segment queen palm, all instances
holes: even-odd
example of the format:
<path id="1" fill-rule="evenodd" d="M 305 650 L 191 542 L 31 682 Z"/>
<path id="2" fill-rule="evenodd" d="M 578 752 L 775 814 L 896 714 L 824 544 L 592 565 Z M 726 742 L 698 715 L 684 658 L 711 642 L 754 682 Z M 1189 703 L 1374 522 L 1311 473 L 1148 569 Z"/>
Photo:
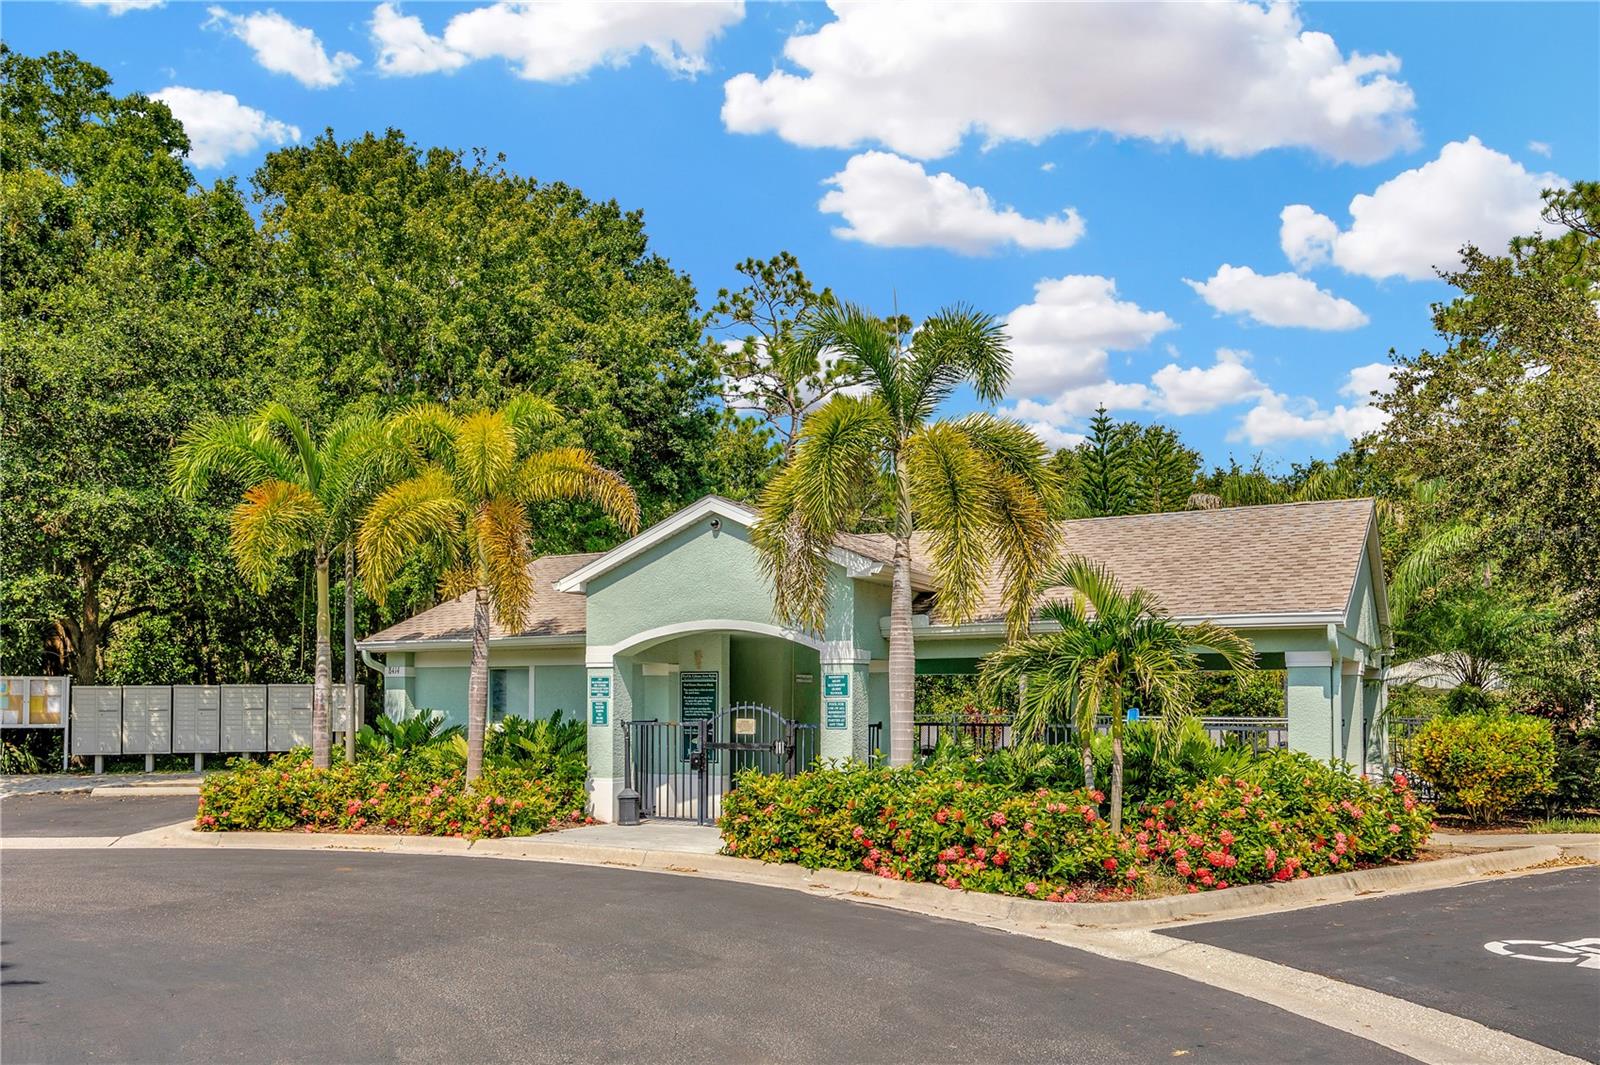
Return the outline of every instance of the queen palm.
<path id="1" fill-rule="evenodd" d="M 230 550 L 239 568 L 263 594 L 284 559 L 309 551 L 315 567 L 316 605 L 312 749 L 314 766 L 325 769 L 330 763 L 331 648 L 330 562 L 335 553 L 346 550 L 347 596 L 354 578 L 348 552 L 358 515 L 389 473 L 389 453 L 381 421 L 366 415 L 350 415 L 332 425 L 319 444 L 299 418 L 283 404 L 274 403 L 247 417 L 202 419 L 186 433 L 174 451 L 171 477 L 181 497 L 193 498 L 215 479 L 226 479 L 248 486 L 230 515 Z"/>
<path id="2" fill-rule="evenodd" d="M 1005 335 L 991 317 L 962 307 L 940 311 L 911 334 L 903 318 L 885 322 L 852 305 L 829 305 L 814 313 L 803 336 L 852 364 L 867 389 L 864 395 L 836 395 L 808 416 L 793 456 L 764 492 L 753 539 L 773 588 L 776 613 L 788 622 L 820 631 L 827 611 L 828 557 L 839 533 L 886 526 L 893 542 L 889 645 L 890 763 L 907 765 L 912 754 L 915 656 L 912 622 L 912 546 L 914 532 L 925 535 L 941 619 L 952 624 L 971 619 L 984 599 L 991 568 L 997 565 L 1008 629 L 1019 634 L 1029 625 L 1035 579 L 1056 550 L 1057 534 L 1047 512 L 1057 490 L 1041 441 L 1019 422 L 982 413 L 936 421 L 933 412 L 962 384 L 970 384 L 980 401 L 999 401 L 1011 366 Z"/>
<path id="3" fill-rule="evenodd" d="M 599 465 L 590 451 L 574 446 L 541 446 L 564 428 L 554 406 L 537 397 L 521 396 L 499 410 L 457 414 L 433 404 L 415 406 L 395 416 L 390 423 L 391 441 L 411 459 L 412 474 L 380 493 L 365 516 L 358 537 L 362 575 L 371 593 L 377 597 L 409 558 L 419 552 L 448 559 L 439 587 L 443 596 L 473 595 L 472 653 L 467 706 L 467 777 L 474 780 L 481 770 L 488 705 L 488 644 L 491 608 L 501 627 L 514 631 L 522 627 L 533 592 L 528 566 L 533 558 L 530 506 L 551 501 L 586 501 L 597 505 L 630 534 L 638 529 L 639 511 L 635 495 L 619 475 Z"/>
<path id="4" fill-rule="evenodd" d="M 1254 653 L 1248 641 L 1230 629 L 1209 623 L 1185 624 L 1173 620 L 1144 588 L 1125 591 L 1107 567 L 1073 554 L 1050 566 L 1039 582 L 1039 592 L 1066 588 L 1068 595 L 1047 597 L 1039 612 L 1040 620 L 1055 628 L 1012 641 L 986 658 L 981 665 L 982 684 L 991 692 L 1022 688 L 1014 728 L 1022 745 L 1039 743 L 1048 724 L 1071 722 L 1079 739 L 1086 788 L 1095 786 L 1091 741 L 1099 714 L 1110 714 L 1113 755 L 1111 802 L 1112 830 L 1121 832 L 1124 711 L 1131 706 L 1158 707 L 1169 716 L 1189 710 L 1192 681 L 1200 671 L 1200 652 L 1219 655 L 1229 670 L 1254 669 Z"/>

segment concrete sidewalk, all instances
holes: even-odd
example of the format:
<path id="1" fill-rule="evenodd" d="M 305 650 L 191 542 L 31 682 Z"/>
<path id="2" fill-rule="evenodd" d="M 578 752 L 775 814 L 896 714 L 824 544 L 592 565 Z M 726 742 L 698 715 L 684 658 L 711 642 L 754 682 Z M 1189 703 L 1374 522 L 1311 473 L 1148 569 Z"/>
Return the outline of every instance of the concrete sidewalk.
<path id="1" fill-rule="evenodd" d="M 1429 839 L 1429 846 L 1436 849 L 1479 850 L 1494 850 L 1547 845 L 1561 847 L 1566 852 L 1600 858 L 1600 833 L 1525 833 L 1503 832 L 1488 833 L 1458 832 L 1441 830 L 1433 833 Z"/>
<path id="2" fill-rule="evenodd" d="M 116 795 L 176 794 L 197 794 L 204 774 L 189 772 L 168 772 L 164 773 L 126 773 L 104 774 L 75 773 L 0 775 L 0 798 L 15 795 L 108 791 Z M 150 789 L 185 789 L 163 791 Z"/>

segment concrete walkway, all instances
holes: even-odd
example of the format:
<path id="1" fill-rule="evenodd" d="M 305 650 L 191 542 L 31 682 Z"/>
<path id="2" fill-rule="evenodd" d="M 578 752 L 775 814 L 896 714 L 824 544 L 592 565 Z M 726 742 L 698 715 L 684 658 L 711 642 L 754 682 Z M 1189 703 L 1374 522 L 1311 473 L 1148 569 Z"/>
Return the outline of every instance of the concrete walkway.
<path id="1" fill-rule="evenodd" d="M 1438 849 L 1481 850 L 1499 850 L 1512 848 L 1551 845 L 1565 848 L 1600 848 L 1600 833 L 1480 833 L 1437 831 L 1429 837 L 1429 846 Z"/>
<path id="2" fill-rule="evenodd" d="M 105 774 L 73 773 L 0 775 L 0 798 L 13 795 L 108 791 L 118 795 L 137 794 L 197 794 L 204 775 L 196 773 L 127 773 Z M 186 789 L 181 791 L 150 791 L 154 788 L 164 789 L 177 788 Z"/>

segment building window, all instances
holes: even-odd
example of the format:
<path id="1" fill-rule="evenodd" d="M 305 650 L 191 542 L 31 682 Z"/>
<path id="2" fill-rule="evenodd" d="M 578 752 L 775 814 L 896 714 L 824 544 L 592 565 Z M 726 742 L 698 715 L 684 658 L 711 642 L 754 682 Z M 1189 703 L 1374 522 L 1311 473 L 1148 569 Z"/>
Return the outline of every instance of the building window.
<path id="1" fill-rule="evenodd" d="M 507 677 L 508 671 L 503 669 L 491 669 L 489 679 L 489 718 L 491 722 L 500 721 L 505 716 L 507 696 Z"/>

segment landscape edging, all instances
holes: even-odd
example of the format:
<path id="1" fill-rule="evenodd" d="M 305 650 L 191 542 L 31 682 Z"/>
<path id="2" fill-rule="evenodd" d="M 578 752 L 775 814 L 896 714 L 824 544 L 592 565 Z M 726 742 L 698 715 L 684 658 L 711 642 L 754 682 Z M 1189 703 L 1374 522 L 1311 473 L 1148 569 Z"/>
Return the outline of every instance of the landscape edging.
<path id="1" fill-rule="evenodd" d="M 1571 848 L 1539 845 L 1374 868 L 1280 883 L 1248 885 L 1217 891 L 1120 902 L 1064 904 L 1006 896 L 952 890 L 931 884 L 890 880 L 862 872 L 830 869 L 808 870 L 800 866 L 719 855 L 553 842 L 557 835 L 470 841 L 455 838 L 321 833 L 201 832 L 187 824 L 123 837 L 118 846 L 199 846 L 413 853 L 541 861 L 700 876 L 851 897 L 867 902 L 908 903 L 919 912 L 961 920 L 1008 921 L 1039 925 L 1098 929 L 1122 929 L 1343 901 L 1377 892 L 1456 886 L 1485 876 L 1519 871 L 1561 859 Z"/>

